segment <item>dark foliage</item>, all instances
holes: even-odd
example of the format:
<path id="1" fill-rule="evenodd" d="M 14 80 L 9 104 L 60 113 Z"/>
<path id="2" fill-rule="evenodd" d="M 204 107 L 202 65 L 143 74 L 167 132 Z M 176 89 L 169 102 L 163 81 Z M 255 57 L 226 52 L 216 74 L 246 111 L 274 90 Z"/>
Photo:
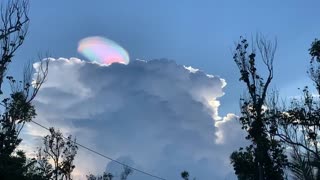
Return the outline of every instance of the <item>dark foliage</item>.
<path id="1" fill-rule="evenodd" d="M 44 146 L 39 148 L 37 156 L 36 163 L 33 167 L 33 173 L 45 179 L 66 180 L 72 180 L 71 173 L 75 167 L 73 163 L 78 148 L 75 140 L 71 136 L 64 138 L 62 134 L 59 130 L 57 131 L 50 127 L 50 135 L 45 136 L 43 140 Z M 49 162 L 53 162 L 52 164 Z"/>
<path id="2" fill-rule="evenodd" d="M 311 45 L 309 52 L 311 56 L 310 65 L 308 73 L 315 86 L 317 93 L 317 97 L 312 94 L 307 86 L 302 89 L 302 95 L 301 99 L 294 99 L 292 100 L 289 108 L 285 108 L 278 110 L 276 118 L 280 128 L 277 132 L 277 136 L 281 138 L 291 150 L 291 158 L 290 167 L 294 179 L 302 179 L 307 180 L 320 179 L 320 154 L 319 150 L 320 118 L 320 98 L 319 100 L 320 90 L 320 41 L 316 39 Z"/>
<path id="3" fill-rule="evenodd" d="M 239 180 L 255 180 L 255 169 L 256 169 L 254 161 L 254 154 L 252 146 L 248 146 L 250 147 L 246 147 L 246 149 L 240 148 L 239 151 L 235 152 L 232 153 L 230 157 L 232 163 L 234 167 L 235 173 L 238 177 Z"/>
<path id="4" fill-rule="evenodd" d="M 239 69 L 240 73 L 240 81 L 245 83 L 248 95 L 246 98 L 241 98 L 241 116 L 239 119 L 243 129 L 249 134 L 245 137 L 253 143 L 250 146 L 244 149 L 242 148 L 238 151 L 232 153 L 231 157 L 231 162 L 239 179 L 255 179 L 260 180 L 275 179 L 273 180 L 284 179 L 284 169 L 287 165 L 287 161 L 282 144 L 276 138 L 275 133 L 278 127 L 273 117 L 273 112 L 271 108 L 265 109 L 267 103 L 266 100 L 268 88 L 273 77 L 273 62 L 276 49 L 276 44 L 261 37 L 256 37 L 256 48 L 254 45 L 249 51 L 249 44 L 247 40 L 241 37 L 239 42 L 236 46 L 235 52 L 233 58 Z M 267 75 L 264 79 L 258 72 L 256 64 L 257 53 L 256 49 L 261 57 L 262 61 L 266 68 Z M 248 167 L 252 167 L 249 170 Z"/>
<path id="5" fill-rule="evenodd" d="M 86 176 L 87 178 L 87 180 L 112 180 L 114 176 L 110 173 L 104 172 L 103 175 L 98 175 L 96 176 L 92 174 Z"/>
<path id="6" fill-rule="evenodd" d="M 23 81 L 17 81 L 11 76 L 7 76 L 7 79 L 11 88 L 11 92 L 3 95 L 2 86 L 7 69 L 7 68 L 12 61 L 15 53 L 23 43 L 27 33 L 29 21 L 28 12 L 29 4 L 27 0 L 10 0 L 2 3 L 1 7 L 0 42 L 1 47 L 0 52 L 0 93 L 2 100 L 0 103 L 2 111 L 0 117 L 0 179 L 36 179 L 27 170 L 33 165 L 34 161 L 26 159 L 24 152 L 17 150 L 18 145 L 20 144 L 22 140 L 19 135 L 25 124 L 34 118 L 36 114 L 32 101 L 46 78 L 48 71 L 48 63 L 42 63 L 32 86 L 31 84 L 33 73 L 32 67 L 30 65 L 26 66 L 24 73 Z"/>
<path id="7" fill-rule="evenodd" d="M 116 176 L 108 172 L 104 172 L 103 175 L 96 175 L 90 174 L 86 176 L 87 180 L 112 180 L 115 176 L 116 178 Z M 134 172 L 133 171 L 130 167 L 124 166 L 123 170 L 120 175 L 119 178 L 121 180 L 127 180 L 129 176 L 130 175 Z"/>
<path id="8" fill-rule="evenodd" d="M 188 171 L 184 171 L 182 172 L 181 173 L 181 178 L 184 180 L 190 180 L 192 179 L 188 176 L 190 176 Z M 193 178 L 193 180 L 196 180 L 196 178 Z"/>
<path id="9" fill-rule="evenodd" d="M 309 50 L 309 54 L 311 55 L 312 59 L 312 60 L 316 60 L 316 61 L 320 62 L 320 40 L 316 39 L 312 42 L 311 47 Z"/>

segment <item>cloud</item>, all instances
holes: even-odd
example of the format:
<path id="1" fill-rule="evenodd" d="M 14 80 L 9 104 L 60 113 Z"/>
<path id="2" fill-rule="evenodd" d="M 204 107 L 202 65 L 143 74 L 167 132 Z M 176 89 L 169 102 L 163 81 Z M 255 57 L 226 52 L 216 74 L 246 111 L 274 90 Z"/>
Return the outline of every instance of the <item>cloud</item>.
<path id="1" fill-rule="evenodd" d="M 221 121 L 216 121 L 215 126 L 217 127 L 216 136 L 217 136 L 216 141 L 217 144 L 231 144 L 229 145 L 235 144 L 239 144 L 239 142 L 243 142 L 240 144 L 245 144 L 248 142 L 243 139 L 243 138 L 239 138 L 239 136 L 240 134 L 240 137 L 244 137 L 246 136 L 245 131 L 242 130 L 241 127 L 240 123 L 237 116 L 233 114 L 227 114 L 226 118 L 225 116 Z"/>
<path id="2" fill-rule="evenodd" d="M 139 61 L 141 60 L 132 61 L 129 65 L 117 64 L 106 66 L 87 62 L 74 58 L 68 58 L 50 59 L 48 79 L 40 90 L 35 102 L 38 116 L 35 120 L 47 126 L 59 127 L 64 133 L 76 136 L 79 143 L 86 145 L 102 153 L 122 161 L 126 161 L 136 167 L 156 175 L 169 179 L 178 179 L 182 170 L 189 170 L 191 174 L 199 179 L 223 179 L 227 176 L 231 178 L 232 170 L 229 161 L 229 154 L 242 145 L 243 133 L 239 130 L 240 126 L 236 122 L 235 116 L 230 114 L 223 118 L 219 117 L 218 110 L 220 103 L 218 98 L 224 95 L 223 88 L 226 84 L 224 80 L 216 76 L 206 74 L 200 70 L 176 64 L 174 61 L 165 60 Z M 75 173 L 78 177 L 90 173 L 102 173 L 107 166 L 111 169 L 116 169 L 116 164 L 80 148 L 77 156 Z M 26 128 L 25 134 L 34 137 L 41 137 L 43 130 L 32 124 Z M 131 178 L 133 180 L 146 180 L 151 178 L 135 171 Z M 23 143 L 36 143 L 30 141 L 26 141 Z"/>

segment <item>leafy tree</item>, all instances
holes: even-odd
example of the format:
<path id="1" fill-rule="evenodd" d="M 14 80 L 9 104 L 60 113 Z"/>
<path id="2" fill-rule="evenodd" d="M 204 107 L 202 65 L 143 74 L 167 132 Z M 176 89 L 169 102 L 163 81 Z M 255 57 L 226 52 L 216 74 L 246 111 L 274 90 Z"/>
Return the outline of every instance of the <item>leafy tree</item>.
<path id="1" fill-rule="evenodd" d="M 273 63 L 277 45 L 276 40 L 274 44 L 262 37 L 257 36 L 255 43 L 249 51 L 249 42 L 244 38 L 240 37 L 240 42 L 237 43 L 233 58 L 240 71 L 240 79 L 246 86 L 248 97 L 240 98 L 241 106 L 241 113 L 240 122 L 242 125 L 242 129 L 248 132 L 246 139 L 250 140 L 252 144 L 244 149 L 242 148 L 238 151 L 232 153 L 231 157 L 231 162 L 239 179 L 255 179 L 259 180 L 274 179 L 284 179 L 284 169 L 287 165 L 287 161 L 282 144 L 277 140 L 276 136 L 277 124 L 272 117 L 273 113 L 267 104 L 267 92 L 272 79 L 273 79 Z M 256 62 L 257 53 L 261 56 L 262 61 L 266 68 L 266 72 L 267 76 L 264 79 L 258 72 Z M 248 169 L 249 166 L 253 169 Z"/>
<path id="2" fill-rule="evenodd" d="M 29 19 L 27 13 L 28 5 L 26 1 L 22 1 L 22 4 L 17 1 L 10 1 L 5 8 L 1 13 L 0 36 L 0 44 L 2 48 L 0 50 L 0 94 L 2 94 L 2 89 L 1 89 L 3 82 L 5 72 L 6 74 L 7 67 L 12 60 L 15 51 L 22 45 L 25 35 Z M 16 147 L 20 142 L 17 138 L 16 123 L 12 123 L 16 120 L 22 120 L 16 118 L 18 114 L 19 109 L 17 106 L 20 104 L 26 105 L 25 108 L 33 109 L 29 106 L 28 108 L 26 103 L 23 103 L 24 98 L 22 92 L 15 91 L 11 93 L 11 98 L 4 98 L 1 105 L 4 106 L 5 112 L 2 116 L 0 121 L 1 125 L 0 127 L 1 131 L 0 138 L 0 155 L 7 155 L 11 154 Z M 15 83 L 14 77 L 8 77 L 10 82 Z M 13 38 L 21 36 L 21 38 Z M 11 115 L 16 116 L 11 118 Z"/>
<path id="3" fill-rule="evenodd" d="M 37 154 L 36 165 L 34 165 L 32 169 L 36 175 L 44 179 L 67 180 L 71 180 L 71 173 L 75 167 L 73 163 L 78 148 L 76 144 L 76 140 L 69 136 L 66 139 L 58 129 L 57 132 L 54 128 L 50 128 L 50 135 L 45 136 L 43 140 L 44 146 L 40 148 Z"/>
<path id="4" fill-rule="evenodd" d="M 47 70 L 48 62 L 42 62 L 41 65 L 46 67 L 44 71 L 40 71 L 37 78 L 33 83 L 35 84 L 31 86 L 31 79 L 32 71 L 28 70 L 29 74 L 25 70 L 24 77 L 24 81 L 17 82 L 12 76 L 7 76 L 7 78 L 11 87 L 11 92 L 10 97 L 4 98 L 0 104 L 4 112 L 0 115 L 0 179 L 11 179 L 13 172 L 20 173 L 20 177 L 24 176 L 24 172 L 26 171 L 26 167 L 30 167 L 30 164 L 26 164 L 27 160 L 23 152 L 16 150 L 18 146 L 22 140 L 19 135 L 25 124 L 33 119 L 36 115 L 35 109 L 32 102 L 45 79 L 47 75 Z M 15 171 L 11 170 L 15 169 Z"/>
<path id="5" fill-rule="evenodd" d="M 36 79 L 32 82 L 33 71 L 31 66 L 26 66 L 24 73 L 23 81 L 17 81 L 11 76 L 6 76 L 12 91 L 8 93 L 9 97 L 2 97 L 1 105 L 0 124 L 0 179 L 25 179 L 31 176 L 26 174 L 27 169 L 31 166 L 33 162 L 28 162 L 28 160 L 23 152 L 16 149 L 21 141 L 19 135 L 26 122 L 29 122 L 36 114 L 32 101 L 36 95 L 48 73 L 47 63 L 42 63 L 37 75 Z M 15 53 L 23 43 L 27 33 L 29 21 L 28 14 L 29 4 L 27 0 L 10 0 L 6 2 L 2 2 L 1 8 L 0 37 L 0 95 L 4 96 L 2 89 L 4 78 L 7 72 L 7 68 L 12 61 Z"/>
<path id="6" fill-rule="evenodd" d="M 239 151 L 233 152 L 230 157 L 232 163 L 235 171 L 235 173 L 238 177 L 239 180 L 255 180 L 255 169 L 256 169 L 254 161 L 254 156 L 253 147 L 251 146 L 247 147 L 246 146 L 246 150 L 243 150 L 243 148 L 240 148 Z"/>

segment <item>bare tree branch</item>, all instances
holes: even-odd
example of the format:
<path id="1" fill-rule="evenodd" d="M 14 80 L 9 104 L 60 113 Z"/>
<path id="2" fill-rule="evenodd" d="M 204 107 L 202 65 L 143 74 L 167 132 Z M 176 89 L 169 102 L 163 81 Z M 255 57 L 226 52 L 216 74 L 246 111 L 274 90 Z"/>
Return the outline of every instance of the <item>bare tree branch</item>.
<path id="1" fill-rule="evenodd" d="M 29 19 L 28 15 L 29 5 L 29 0 L 10 0 L 4 9 L 5 4 L 2 4 L 1 9 L 1 15 L 0 36 L 0 94 L 2 94 L 2 85 L 4 76 L 8 66 L 11 62 L 15 52 L 23 43 L 28 31 Z"/>

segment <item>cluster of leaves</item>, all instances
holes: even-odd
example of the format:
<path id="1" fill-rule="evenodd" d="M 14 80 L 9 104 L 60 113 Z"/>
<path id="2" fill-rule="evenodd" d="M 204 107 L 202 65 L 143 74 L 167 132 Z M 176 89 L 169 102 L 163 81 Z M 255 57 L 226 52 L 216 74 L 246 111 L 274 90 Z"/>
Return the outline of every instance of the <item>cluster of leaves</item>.
<path id="1" fill-rule="evenodd" d="M 320 40 L 316 39 L 312 42 L 311 47 L 309 50 L 309 54 L 311 55 L 313 61 L 314 59 L 319 62 L 320 62 Z"/>
<path id="2" fill-rule="evenodd" d="M 188 171 L 185 171 L 181 172 L 181 178 L 184 180 L 191 180 L 189 176 L 189 172 Z M 193 180 L 196 180 L 196 178 L 193 178 Z"/>
<path id="3" fill-rule="evenodd" d="M 237 151 L 232 153 L 230 157 L 231 161 L 231 162 L 233 165 L 235 173 L 238 177 L 239 180 L 255 180 L 255 168 L 256 170 L 254 159 L 254 154 L 252 145 L 245 148 L 246 149 L 241 148 Z"/>
<path id="4" fill-rule="evenodd" d="M 315 84 L 315 85 L 319 93 L 320 91 L 320 55 L 320 40 L 316 39 L 312 42 L 311 47 L 309 50 L 309 54 L 311 55 L 310 65 L 310 69 L 309 67 L 308 73 L 311 79 Z"/>

